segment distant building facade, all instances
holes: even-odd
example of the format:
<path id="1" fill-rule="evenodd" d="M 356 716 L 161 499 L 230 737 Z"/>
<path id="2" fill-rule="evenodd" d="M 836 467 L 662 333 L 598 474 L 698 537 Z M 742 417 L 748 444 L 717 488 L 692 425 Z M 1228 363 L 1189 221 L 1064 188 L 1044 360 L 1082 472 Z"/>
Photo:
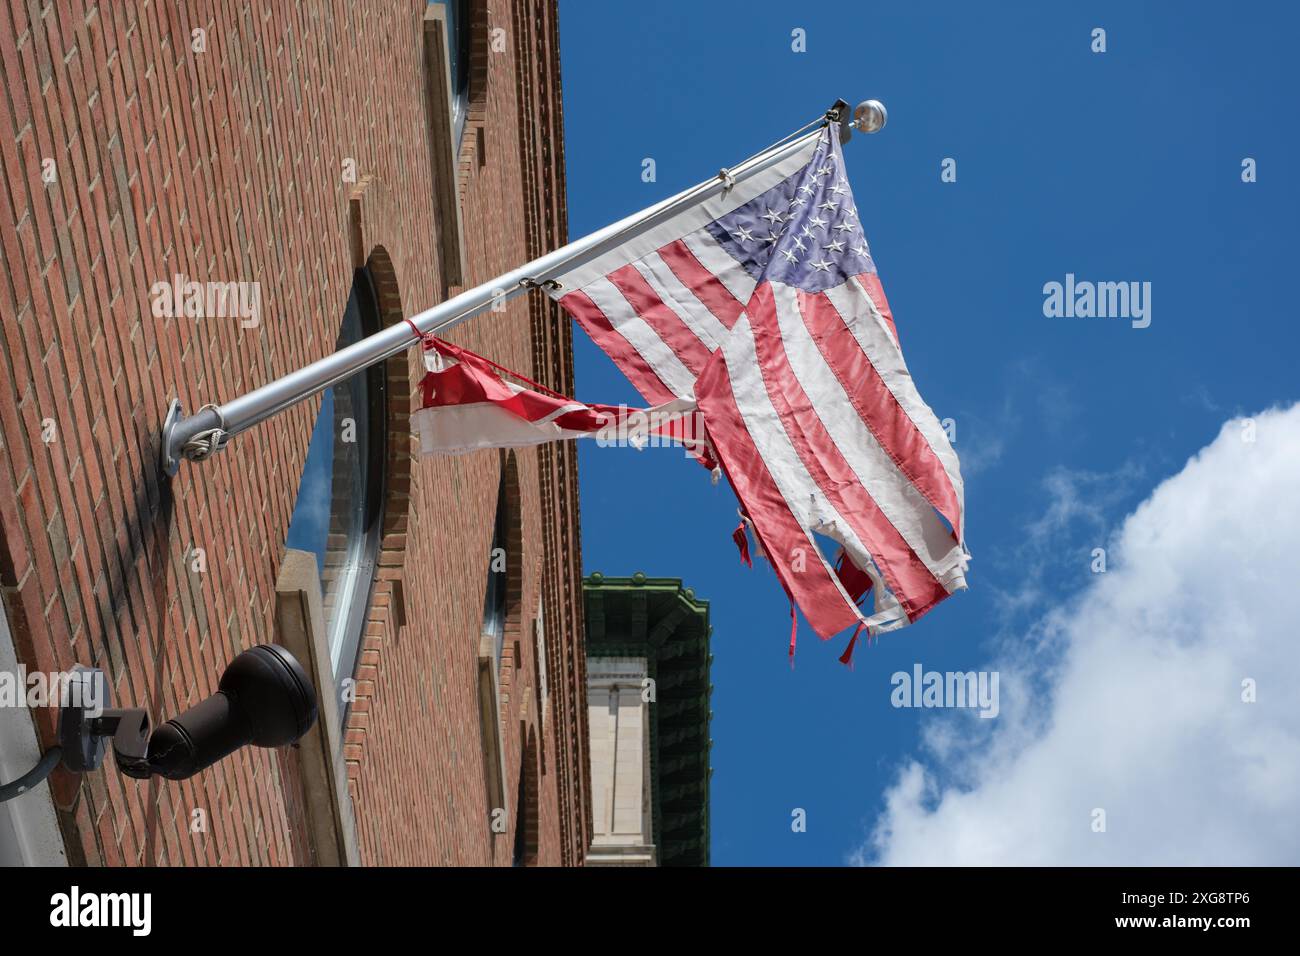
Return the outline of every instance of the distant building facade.
<path id="1" fill-rule="evenodd" d="M 710 857 L 711 706 L 709 605 L 678 579 L 650 578 L 639 572 L 629 577 L 611 578 L 595 572 L 584 580 L 587 633 L 587 690 L 589 714 L 593 820 L 593 838 L 586 862 L 590 866 L 709 866 Z"/>
<path id="2" fill-rule="evenodd" d="M 317 727 L 295 748 L 245 749 L 185 782 L 133 781 L 112 766 L 79 777 L 57 770 L 46 785 L 0 807 L 0 855 L 8 861 L 102 865 L 315 864 L 581 864 L 592 841 L 576 455 L 568 445 L 420 460 L 408 426 L 423 369 L 415 348 L 233 438 L 225 449 L 168 479 L 159 473 L 159 437 L 168 403 L 178 397 L 187 412 L 232 399 L 567 241 L 557 13 L 555 0 L 475 0 L 234 5 L 6 3 L 0 15 L 7 95 L 0 95 L 0 595 L 0 665 L 50 673 L 81 663 L 105 670 L 116 706 L 148 708 L 155 725 L 212 694 L 224 667 L 242 648 L 273 641 L 289 646 L 310 670 L 323 704 Z M 451 338 L 558 391 L 573 393 L 570 320 L 537 293 L 457 329 Z M 55 709 L 0 709 L 0 780 L 13 779 L 55 742 Z"/>

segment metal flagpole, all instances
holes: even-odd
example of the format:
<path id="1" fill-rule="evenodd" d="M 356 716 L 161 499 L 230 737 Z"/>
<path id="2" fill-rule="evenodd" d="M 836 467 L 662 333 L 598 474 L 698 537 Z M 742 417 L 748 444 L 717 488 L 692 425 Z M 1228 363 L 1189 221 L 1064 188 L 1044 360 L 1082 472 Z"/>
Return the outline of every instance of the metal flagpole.
<path id="1" fill-rule="evenodd" d="M 649 229 L 690 206 L 724 192 L 795 153 L 827 123 L 840 122 L 845 139 L 851 128 L 873 133 L 883 126 L 887 115 L 882 104 L 874 100 L 865 101 L 853 111 L 853 122 L 848 121 L 848 103 L 839 99 L 824 115 L 767 149 L 697 185 L 445 301 L 409 319 L 423 333 L 440 333 L 522 292 L 540 286 L 619 245 L 630 231 Z M 223 447 L 229 438 L 369 367 L 418 343 L 409 324 L 400 322 L 321 359 L 221 405 L 208 405 L 186 417 L 178 399 L 171 402 L 163 425 L 161 463 L 167 475 L 176 475 L 181 458 L 201 462 Z M 798 135 L 814 124 L 820 129 Z"/>

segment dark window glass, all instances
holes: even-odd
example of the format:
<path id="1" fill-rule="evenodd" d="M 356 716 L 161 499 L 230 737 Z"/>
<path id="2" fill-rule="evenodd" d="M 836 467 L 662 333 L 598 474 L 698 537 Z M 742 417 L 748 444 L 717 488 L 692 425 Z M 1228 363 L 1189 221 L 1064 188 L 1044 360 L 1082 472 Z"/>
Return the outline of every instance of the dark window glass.
<path id="1" fill-rule="evenodd" d="M 508 581 L 507 564 L 511 557 L 507 551 L 508 514 L 505 473 L 504 467 L 499 485 L 493 536 L 488 562 L 488 570 L 483 619 L 483 633 L 491 638 L 496 666 L 500 667 L 504 636 Z"/>
<path id="2" fill-rule="evenodd" d="M 515 834 L 512 856 L 512 867 L 524 867 L 527 862 L 527 848 L 528 822 L 526 808 L 526 765 L 521 765 L 519 776 L 516 809 Z"/>
<path id="3" fill-rule="evenodd" d="M 325 390 L 311 439 L 286 542 L 287 547 L 315 553 L 320 571 L 326 630 L 335 680 L 340 683 L 354 674 L 367 613 L 380 543 L 386 446 L 384 366 L 381 362 Z M 378 330 L 380 322 L 373 289 L 367 271 L 359 270 L 355 275 L 336 345 L 338 350 Z"/>
<path id="4" fill-rule="evenodd" d="M 445 7 L 452 97 L 452 125 L 457 151 L 462 138 L 469 101 L 469 73 L 471 54 L 471 16 L 469 0 L 433 0 Z"/>

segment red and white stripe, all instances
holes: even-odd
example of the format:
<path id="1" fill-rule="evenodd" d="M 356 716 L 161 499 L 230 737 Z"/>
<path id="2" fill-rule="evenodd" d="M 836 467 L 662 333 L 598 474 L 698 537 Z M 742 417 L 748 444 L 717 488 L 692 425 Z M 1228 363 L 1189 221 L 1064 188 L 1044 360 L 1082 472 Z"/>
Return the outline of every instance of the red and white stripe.
<path id="1" fill-rule="evenodd" d="M 552 294 L 617 365 L 649 403 L 693 398 L 695 380 L 738 320 L 756 286 L 756 280 L 713 238 L 706 227 L 805 167 L 816 148 L 815 137 L 785 159 L 716 198 L 701 203 L 667 221 L 628 238 L 622 245 L 557 278 L 559 286 Z"/>
<path id="2" fill-rule="evenodd" d="M 636 445 L 652 439 L 667 444 L 690 444 L 689 420 L 696 414 L 694 401 L 675 399 L 650 409 L 584 403 L 553 393 L 532 382 L 525 386 L 504 377 L 499 366 L 474 353 L 432 336 L 424 337 L 428 372 L 422 382 L 422 407 L 412 415 L 412 427 L 419 440 L 422 455 L 457 455 L 485 448 L 524 447 L 555 440 L 594 437 L 614 443 Z"/>
<path id="3" fill-rule="evenodd" d="M 905 626 L 965 584 L 964 493 L 958 460 L 938 419 L 920 396 L 903 359 L 893 316 L 875 272 L 855 275 L 823 292 L 811 293 L 764 276 L 757 280 L 713 236 L 707 226 L 808 167 L 818 142 L 814 139 L 781 163 L 715 199 L 627 238 L 621 246 L 559 277 L 554 295 L 651 403 L 697 401 L 713 449 L 732 483 L 761 549 L 817 634 L 827 637 L 853 624 L 875 633 Z M 818 535 L 838 542 L 857 582 L 870 581 L 875 606 L 861 611 L 818 545 Z"/>
<path id="4" fill-rule="evenodd" d="M 905 377 L 893 376 L 901 402 L 876 374 L 857 337 L 877 334 L 861 328 L 874 313 L 864 305 L 870 298 L 862 286 L 813 295 L 768 281 L 757 288 L 747 310 L 699 380 L 695 392 L 712 441 L 780 579 L 822 638 L 861 621 L 873 634 L 907 625 L 964 584 L 966 555 L 952 529 L 961 529 L 960 475 L 955 488 L 943 466 L 945 457 L 957 463 L 937 421 Z M 876 603 L 872 616 L 859 613 L 815 543 L 814 532 L 835 540 L 873 581 Z M 898 349 L 877 309 L 883 341 L 872 341 L 873 347 Z M 937 451 L 925 435 L 944 437 Z M 912 415 L 928 420 L 918 427 Z"/>

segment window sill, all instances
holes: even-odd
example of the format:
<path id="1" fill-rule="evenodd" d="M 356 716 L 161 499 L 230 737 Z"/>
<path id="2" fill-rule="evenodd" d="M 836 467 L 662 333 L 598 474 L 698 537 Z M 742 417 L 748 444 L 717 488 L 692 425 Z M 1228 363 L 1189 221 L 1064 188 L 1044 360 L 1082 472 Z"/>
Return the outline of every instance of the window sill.
<path id="1" fill-rule="evenodd" d="M 491 635 L 485 634 L 481 637 L 478 658 L 478 691 L 481 727 L 481 741 L 490 818 L 500 811 L 508 821 L 510 815 L 506 786 L 505 748 L 500 710 L 500 688 L 498 678 L 498 660 Z M 494 829 L 494 833 L 505 832 Z"/>
<path id="2" fill-rule="evenodd" d="M 360 864 L 352 803 L 347 784 L 346 765 L 342 758 L 341 713 L 335 687 L 325 628 L 316 556 L 309 552 L 287 549 L 276 582 L 276 640 L 303 663 L 317 690 L 319 716 L 314 726 L 298 743 L 303 789 L 303 803 L 313 860 L 317 866 L 356 866 Z"/>

